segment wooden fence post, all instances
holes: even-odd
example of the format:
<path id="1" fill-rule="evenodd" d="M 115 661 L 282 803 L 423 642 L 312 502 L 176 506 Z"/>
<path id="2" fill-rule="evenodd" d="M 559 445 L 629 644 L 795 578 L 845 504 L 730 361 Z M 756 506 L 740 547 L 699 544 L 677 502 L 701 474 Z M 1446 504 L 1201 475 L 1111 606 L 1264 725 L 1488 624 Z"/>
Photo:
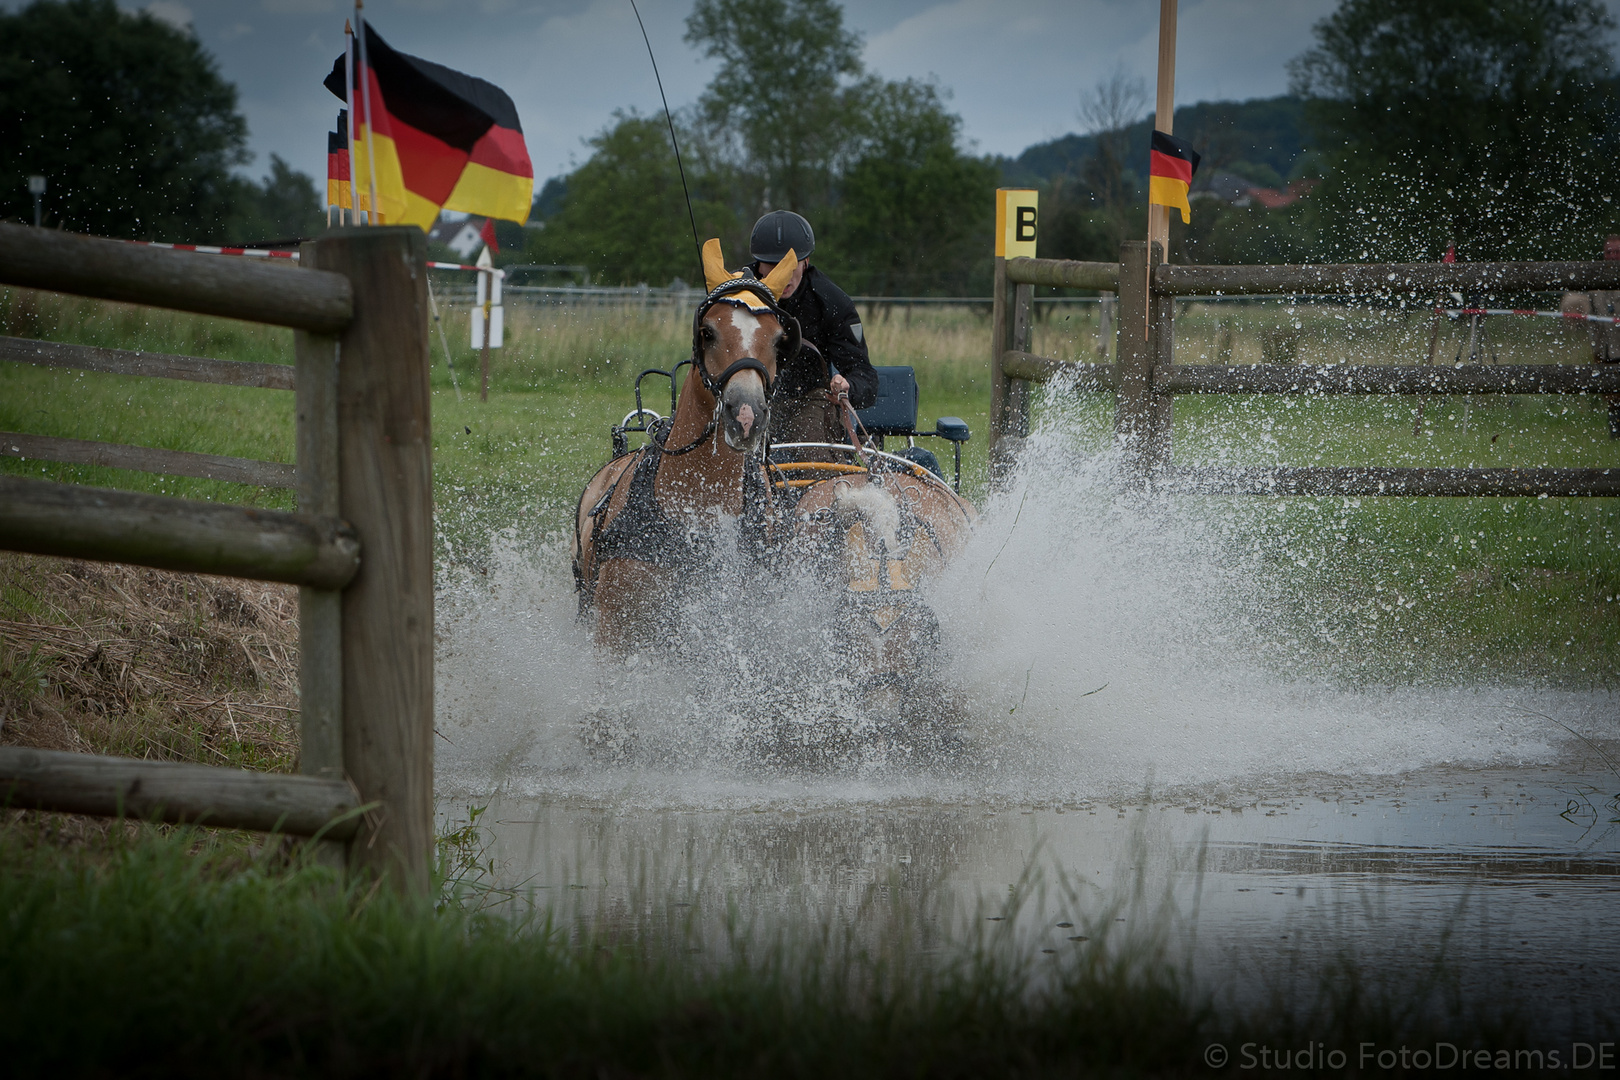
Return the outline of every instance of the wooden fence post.
<path id="1" fill-rule="evenodd" d="M 300 767 L 303 774 L 340 780 L 344 777 L 342 736 L 341 591 L 302 586 L 299 592 L 299 642 Z M 297 502 L 302 513 L 336 517 L 340 514 L 337 392 L 339 343 L 336 337 L 300 331 L 295 334 Z M 301 262 L 311 266 L 317 257 L 313 242 L 301 247 Z"/>
<path id="2" fill-rule="evenodd" d="M 1028 351 L 1031 330 L 1030 314 L 1032 287 L 1012 283 L 1007 276 L 1005 257 L 997 256 L 994 262 L 993 312 L 992 317 L 990 472 L 992 486 L 999 486 L 1008 479 L 1015 464 L 1019 446 L 1028 433 L 1029 409 L 1029 388 L 1026 381 L 1008 378 L 1003 371 L 1002 353 L 1009 350 Z"/>
<path id="3" fill-rule="evenodd" d="M 1153 386 L 1153 368 L 1161 360 L 1158 336 L 1168 330 L 1169 296 L 1154 302 L 1149 285 L 1149 245 L 1144 241 L 1126 241 L 1121 247 L 1118 325 L 1118 378 L 1116 420 L 1116 443 L 1123 456 L 1129 481 L 1144 482 L 1165 459 L 1168 442 L 1168 398 L 1161 404 Z M 1154 262 L 1158 263 L 1162 249 L 1153 247 Z"/>
<path id="4" fill-rule="evenodd" d="M 425 236 L 412 226 L 337 229 L 313 243 L 304 265 L 345 274 L 354 289 L 354 322 L 337 338 L 338 512 L 361 536 L 362 566 L 341 598 L 342 764 L 364 802 L 379 802 L 350 846 L 350 868 L 386 874 L 396 888 L 419 895 L 428 889 L 432 855 L 433 615 L 431 453 Z"/>
<path id="5" fill-rule="evenodd" d="M 1150 471 L 1156 471 L 1169 465 L 1171 460 L 1173 423 L 1173 397 L 1160 391 L 1157 375 L 1160 370 L 1168 371 L 1174 363 L 1174 297 L 1163 294 L 1154 289 L 1149 281 L 1149 314 L 1151 325 L 1152 365 L 1149 374 L 1151 420 L 1146 448 L 1147 464 Z M 1165 249 L 1154 243 L 1151 253 L 1152 265 L 1157 266 L 1165 261 Z"/>

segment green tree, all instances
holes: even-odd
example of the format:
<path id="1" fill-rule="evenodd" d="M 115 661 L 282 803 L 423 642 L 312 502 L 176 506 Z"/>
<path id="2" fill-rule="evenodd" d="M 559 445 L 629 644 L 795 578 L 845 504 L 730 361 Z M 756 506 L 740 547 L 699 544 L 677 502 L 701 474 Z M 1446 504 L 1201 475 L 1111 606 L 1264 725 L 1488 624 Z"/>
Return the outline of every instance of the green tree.
<path id="1" fill-rule="evenodd" d="M 613 125 L 590 141 L 592 156 L 566 180 L 566 195 L 559 210 L 548 219 L 543 230 L 531 230 L 527 256 L 538 262 L 586 264 L 606 283 L 631 285 L 644 282 L 661 286 L 676 277 L 699 283 L 701 272 L 679 174 L 664 119 L 619 112 Z M 705 197 L 704 187 L 693 191 L 698 223 L 705 237 L 728 231 L 733 223 L 722 201 Z M 703 179 L 689 173 L 689 180 Z"/>
<path id="2" fill-rule="evenodd" d="M 832 0 L 760 0 L 744 10 L 720 0 L 698 0 L 687 20 L 686 41 L 720 61 L 720 69 L 698 103 L 711 144 L 723 150 L 759 187 L 752 205 L 814 213 L 828 203 L 834 179 L 847 160 L 850 140 L 865 132 L 866 101 L 877 81 L 864 76 L 859 35 L 844 29 L 842 8 Z"/>
<path id="3" fill-rule="evenodd" d="M 975 269 L 987 276 L 993 241 L 994 191 L 999 171 L 989 160 L 971 157 L 958 151 L 960 118 L 946 110 L 935 85 L 910 80 L 885 84 L 868 96 L 868 136 L 859 155 L 842 177 L 837 204 L 828 215 L 824 262 L 845 288 L 855 292 L 892 295 L 965 291 Z"/>
<path id="4" fill-rule="evenodd" d="M 313 180 L 309 175 L 293 169 L 278 155 L 271 154 L 271 172 L 258 183 L 237 179 L 232 200 L 233 210 L 223 237 L 234 245 L 312 237 L 325 227 L 325 215 Z"/>
<path id="5" fill-rule="evenodd" d="M 1315 29 L 1318 45 L 1291 65 L 1295 91 L 1309 97 L 1307 114 L 1318 131 L 1331 170 L 1314 199 L 1321 207 L 1325 235 L 1343 258 L 1433 259 L 1452 241 L 1465 259 L 1594 257 L 1602 234 L 1616 222 L 1611 167 L 1616 131 L 1607 36 L 1615 25 L 1601 6 L 1591 0 L 1347 0 Z"/>
<path id="6" fill-rule="evenodd" d="M 148 15 L 121 12 L 111 0 L 39 0 L 18 12 L 0 14 L 0 215 L 31 221 L 32 206 L 25 177 L 37 173 L 48 177 L 47 223 L 72 230 L 111 236 L 186 241 L 221 237 L 239 189 L 229 169 L 246 161 L 246 124 L 238 113 L 236 89 L 220 77 L 214 63 L 195 38 Z"/>
<path id="7" fill-rule="evenodd" d="M 719 236 L 732 266 L 744 261 L 749 229 L 763 209 L 789 207 L 809 216 L 822 239 L 815 257 L 850 290 L 878 292 L 960 290 L 979 272 L 979 292 L 987 286 L 996 168 L 959 148 L 960 119 L 946 109 L 936 86 L 916 81 L 886 82 L 864 73 L 858 37 L 843 28 L 841 9 L 831 0 L 763 0 L 742 18 L 713 0 L 698 0 L 688 23 L 688 39 L 721 60 L 721 68 L 692 113 L 677 125 L 701 236 Z M 584 263 L 610 282 L 661 284 L 676 276 L 694 281 L 698 272 L 680 180 L 664 121 L 620 112 L 612 126 L 590 142 L 592 157 L 562 182 L 545 186 L 554 198 L 525 254 L 536 262 Z"/>

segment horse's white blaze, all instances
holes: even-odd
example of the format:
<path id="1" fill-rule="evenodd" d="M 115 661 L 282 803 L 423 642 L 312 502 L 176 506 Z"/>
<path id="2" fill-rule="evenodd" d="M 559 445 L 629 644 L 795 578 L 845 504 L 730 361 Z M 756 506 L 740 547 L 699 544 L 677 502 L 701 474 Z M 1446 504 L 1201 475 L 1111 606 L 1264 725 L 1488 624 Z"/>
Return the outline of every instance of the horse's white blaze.
<path id="1" fill-rule="evenodd" d="M 752 334 L 760 329 L 761 325 L 759 318 L 751 310 L 736 304 L 725 304 L 722 315 L 729 320 L 730 324 L 738 330 L 744 341 L 749 340 Z"/>
<path id="2" fill-rule="evenodd" d="M 758 356 L 770 346 L 770 340 L 759 340 L 759 336 L 767 330 L 759 317 L 753 311 L 738 305 L 726 304 L 720 316 L 737 330 L 744 345 L 744 355 Z M 760 391 L 764 393 L 764 381 L 757 371 L 743 371 L 733 378 L 751 377 L 758 382 Z"/>

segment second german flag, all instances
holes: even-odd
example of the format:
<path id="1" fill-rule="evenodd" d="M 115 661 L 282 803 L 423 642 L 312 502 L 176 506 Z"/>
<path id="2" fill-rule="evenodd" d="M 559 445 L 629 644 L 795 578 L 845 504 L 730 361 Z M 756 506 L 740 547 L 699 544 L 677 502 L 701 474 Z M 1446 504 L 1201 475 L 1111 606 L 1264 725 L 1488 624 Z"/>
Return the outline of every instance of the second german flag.
<path id="1" fill-rule="evenodd" d="M 1190 223 L 1189 189 L 1201 156 L 1185 141 L 1154 129 L 1152 134 L 1150 157 L 1149 203 L 1178 208 L 1185 223 Z"/>
<path id="2" fill-rule="evenodd" d="M 521 222 L 528 218 L 533 190 L 533 171 L 511 97 L 489 82 L 392 49 L 369 25 L 361 24 L 365 40 L 365 63 L 355 56 L 353 86 L 346 85 L 344 56 L 339 58 L 323 84 L 355 112 L 356 122 L 352 183 L 363 193 L 374 179 L 383 220 L 429 228 L 442 208 Z"/>

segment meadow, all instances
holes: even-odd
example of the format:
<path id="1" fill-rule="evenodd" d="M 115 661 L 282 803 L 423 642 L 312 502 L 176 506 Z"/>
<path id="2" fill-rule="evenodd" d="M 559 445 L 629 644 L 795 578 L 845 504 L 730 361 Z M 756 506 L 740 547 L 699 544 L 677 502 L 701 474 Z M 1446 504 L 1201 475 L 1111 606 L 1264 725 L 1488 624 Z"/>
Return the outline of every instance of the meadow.
<path id="1" fill-rule="evenodd" d="M 0 1041 L 15 1072 L 328 1074 L 779 1075 L 1191 1074 L 1205 1072 L 1205 1046 L 1448 1042 L 1517 1049 L 1533 1040 L 1510 1002 L 1481 1010 L 1452 996 L 1443 964 L 1415 983 L 1386 983 L 1345 955 L 1289 999 L 1240 1006 L 1200 991 L 1163 934 L 1175 919 L 1142 894 L 1077 901 L 1076 952 L 1046 959 L 1009 928 L 1046 887 L 1034 872 L 996 911 L 942 912 L 892 882 L 876 881 L 849 919 L 751 928 L 734 911 L 695 911 L 655 888 L 633 906 L 648 913 L 631 929 L 590 909 L 587 891 L 562 904 L 491 891 L 477 808 L 441 835 L 434 901 L 420 904 L 338 879 L 291 844 L 238 834 L 9 812 L 0 839 Z M 1260 551 L 1255 587 L 1275 607 L 1279 669 L 1306 655 L 1349 684 L 1471 680 L 1576 687 L 1612 686 L 1620 672 L 1620 514 L 1606 500 L 1214 500 L 1235 539 Z M 296 768 L 294 589 L 0 554 L 0 742 L 274 769 Z M 631 408 L 630 379 L 688 352 L 689 314 L 678 310 L 513 308 L 483 404 L 462 311 L 445 311 L 453 372 L 433 337 L 434 462 L 440 568 L 482 566 L 497 535 L 535 544 L 564 533 L 580 485 L 608 453 L 607 427 Z M 1413 400 L 1178 400 L 1178 461 L 1620 465 L 1599 404 L 1585 399 L 1429 400 L 1416 433 Z M 0 429 L 291 461 L 291 394 L 0 364 Z M 1188 306 L 1177 325 L 1185 360 L 1421 359 L 1429 338 L 1425 315 L 1295 308 L 1274 304 Z M 290 363 L 292 334 L 270 328 L 13 291 L 0 296 L 0 326 L 13 335 L 247 360 Z M 965 417 L 976 434 L 964 457 L 964 491 L 986 500 L 987 313 L 966 307 L 869 314 L 874 360 L 917 367 L 924 426 L 941 413 Z M 0 457 L 5 472 L 289 509 L 290 492 Z M 1102 396 L 1050 396 L 1036 406 L 1035 427 L 1090 453 L 1108 446 L 1112 405 Z M 1096 307 L 1061 306 L 1038 320 L 1035 350 L 1064 358 L 1096 359 Z M 1514 324 L 1497 335 L 1501 359 L 1579 360 L 1582 344 L 1563 327 Z M 917 926 L 950 944 L 918 951 Z M 1442 348 L 1456 350 L 1460 328 L 1445 327 Z M 668 403 L 651 379 L 648 406 Z"/>
<path id="2" fill-rule="evenodd" d="M 1348 680 L 1490 679 L 1578 686 L 1613 685 L 1620 670 L 1620 511 L 1602 499 L 1238 499 L 1225 500 L 1222 515 L 1268 563 L 1256 587 L 1270 591 L 1282 630 L 1326 644 L 1332 675 Z M 496 536 L 527 545 L 566 537 L 579 489 L 609 452 L 608 428 L 632 408 L 631 381 L 643 368 L 668 368 L 689 352 L 689 313 L 667 306 L 566 307 L 512 304 L 505 346 L 492 352 L 490 400 L 477 400 L 478 358 L 468 346 L 465 308 L 444 305 L 443 337 L 432 336 L 435 486 L 440 567 L 482 566 Z M 1175 403 L 1174 459 L 1181 463 L 1620 466 L 1620 443 L 1608 438 L 1603 402 L 1586 397 L 1285 398 L 1180 396 Z M 291 461 L 293 435 L 291 394 L 11 365 L 0 366 L 0 429 Z M 1176 319 L 1180 362 L 1424 362 L 1434 326 L 1428 311 L 1240 301 L 1185 304 Z M 915 367 L 921 390 L 920 427 L 941 415 L 963 416 L 975 432 L 963 455 L 965 493 L 982 503 L 987 493 L 988 314 L 982 307 L 885 308 L 866 315 L 873 359 Z M 82 343 L 290 363 L 290 331 L 89 301 L 12 291 L 0 297 L 0 323 L 9 333 Z M 202 480 L 0 458 L 7 472 L 290 509 L 291 493 Z M 1577 362 L 1589 355 L 1584 328 L 1550 320 L 1488 321 L 1480 353 L 1499 362 Z M 1078 450 L 1102 453 L 1112 437 L 1109 397 L 1056 393 L 1040 397 L 1033 422 L 1054 424 Z M 1097 359 L 1098 307 L 1094 304 L 1040 307 L 1034 350 L 1065 359 Z M 1467 349 L 1467 325 L 1447 321 L 1438 328 L 1436 362 L 1453 362 Z M 667 381 L 653 376 L 644 384 L 647 407 L 668 409 Z M 1395 614 L 1401 633 L 1370 632 L 1380 610 Z"/>

